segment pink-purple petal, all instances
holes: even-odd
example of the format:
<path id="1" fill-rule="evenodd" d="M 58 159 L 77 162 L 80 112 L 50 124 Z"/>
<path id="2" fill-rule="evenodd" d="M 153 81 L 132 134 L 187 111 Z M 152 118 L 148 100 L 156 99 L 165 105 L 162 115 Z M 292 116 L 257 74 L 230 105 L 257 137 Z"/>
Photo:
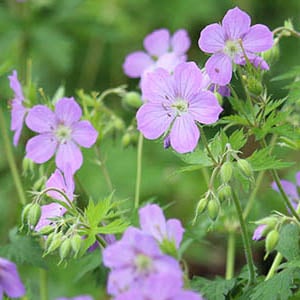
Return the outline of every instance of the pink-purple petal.
<path id="1" fill-rule="evenodd" d="M 193 116 L 194 120 L 196 120 L 201 123 L 206 124 L 211 124 L 215 122 L 219 119 L 220 114 L 223 110 L 218 101 L 216 97 L 212 92 L 208 91 L 203 91 L 193 96 L 191 100 L 189 102 L 189 113 Z"/>
<path id="2" fill-rule="evenodd" d="M 167 52 L 168 52 L 170 45 L 170 34 L 168 30 L 166 29 L 158 29 L 160 30 L 156 30 L 145 37 L 144 42 L 144 47 L 151 56 L 154 56 L 158 57 Z"/>
<path id="3" fill-rule="evenodd" d="M 220 51 L 224 48 L 225 44 L 225 36 L 224 31 L 221 25 L 215 23 L 207 26 L 201 31 L 200 36 L 198 43 L 200 49 L 205 52 L 210 53 L 214 53 Z"/>
<path id="4" fill-rule="evenodd" d="M 63 98 L 58 101 L 55 106 L 55 113 L 59 123 L 61 123 L 65 125 L 71 125 L 75 122 L 78 122 L 81 117 L 82 113 L 82 111 L 79 105 L 72 96 L 71 98 Z"/>
<path id="5" fill-rule="evenodd" d="M 249 28 L 250 28 L 251 20 L 248 14 L 241 10 L 237 7 L 233 8 L 235 9 L 231 9 L 227 12 L 222 21 L 222 26 L 224 29 L 226 35 L 226 39 L 236 40 L 240 38 L 242 38 L 243 35 L 248 32 Z"/>
<path id="6" fill-rule="evenodd" d="M 205 67 L 207 72 L 213 83 L 215 83 L 221 85 L 226 85 L 231 81 L 232 75 L 232 63 L 230 57 L 222 53 L 217 53 L 213 55 L 207 60 Z"/>
<path id="7" fill-rule="evenodd" d="M 15 95 L 15 97 L 16 101 L 21 102 L 25 99 L 24 98 L 22 87 L 18 79 L 17 71 L 15 70 L 14 69 L 12 75 L 8 76 L 10 83 L 10 88 L 14 91 Z"/>
<path id="8" fill-rule="evenodd" d="M 43 105 L 36 105 L 30 109 L 25 120 L 25 122 L 28 128 L 35 132 L 40 133 L 52 132 L 56 127 L 57 125 L 57 120 L 55 115 L 47 106 Z"/>
<path id="9" fill-rule="evenodd" d="M 56 156 L 56 164 L 59 169 L 60 169 L 64 172 L 66 169 L 70 168 L 72 174 L 73 174 L 81 167 L 83 160 L 82 154 L 79 147 L 73 142 L 71 141 L 66 141 L 68 142 L 59 145 L 58 148 Z"/>
<path id="10" fill-rule="evenodd" d="M 290 199 L 290 200 L 294 199 L 298 199 L 299 195 L 298 196 L 297 188 L 295 184 L 289 181 L 285 180 L 282 180 L 280 181 L 284 191 Z M 272 187 L 275 191 L 279 192 L 279 189 L 275 181 L 272 183 Z"/>
<path id="11" fill-rule="evenodd" d="M 203 300 L 205 299 L 200 296 L 200 295 L 195 292 L 189 291 L 181 291 L 173 297 L 172 300 Z"/>
<path id="12" fill-rule="evenodd" d="M 184 231 L 185 231 L 180 221 L 176 219 L 169 219 L 166 224 L 167 228 L 166 230 L 167 230 L 168 239 L 175 242 L 176 249 L 177 247 L 178 249 L 182 240 Z"/>
<path id="13" fill-rule="evenodd" d="M 72 139 L 78 144 L 83 147 L 89 148 L 90 147 L 96 142 L 98 135 L 98 133 L 89 121 L 83 120 L 73 124 L 72 129 Z"/>
<path id="14" fill-rule="evenodd" d="M 132 268 L 128 267 L 128 268 L 115 269 L 111 270 L 111 271 L 108 276 L 107 289 L 108 294 L 116 296 L 117 295 L 126 290 L 131 286 L 132 286 L 135 274 L 134 275 L 134 271 Z"/>
<path id="15" fill-rule="evenodd" d="M 172 126 L 170 133 L 170 137 L 171 145 L 173 149 L 180 153 L 184 153 L 191 152 L 196 148 L 200 135 L 198 128 L 193 119 L 190 115 L 186 113 L 176 118 Z"/>
<path id="16" fill-rule="evenodd" d="M 272 33 L 267 26 L 259 24 L 253 26 L 252 25 L 250 29 L 242 39 L 243 48 L 244 46 L 245 51 L 256 52 L 261 52 L 265 51 L 269 49 L 273 46 L 273 35 Z"/>
<path id="17" fill-rule="evenodd" d="M 138 111 L 136 116 L 137 120 L 137 127 L 147 139 L 156 139 L 162 135 L 163 133 L 167 131 L 170 126 L 173 119 L 174 119 L 173 112 L 163 107 L 163 104 L 159 103 L 153 103 L 149 102 L 141 106 Z"/>
<path id="18" fill-rule="evenodd" d="M 154 70 L 158 68 L 162 68 L 169 72 L 170 73 L 172 73 L 177 65 L 181 63 L 186 61 L 187 58 L 186 55 L 182 54 L 183 55 L 177 55 L 176 53 L 172 52 L 168 52 L 159 57 L 155 64 L 156 65 L 153 65 Z"/>
<path id="19" fill-rule="evenodd" d="M 191 96 L 192 95 L 196 93 L 200 90 L 202 84 L 202 80 L 203 76 L 201 71 L 194 62 L 189 62 L 187 63 L 183 63 L 177 66 L 175 69 L 174 73 L 175 89 L 177 97 L 179 97 L 186 100 L 189 100 Z"/>
<path id="20" fill-rule="evenodd" d="M 12 103 L 11 118 L 11 130 L 14 131 L 15 131 L 13 139 L 13 142 L 14 146 L 17 146 L 23 127 L 23 124 L 26 112 L 27 112 L 27 109 L 19 102 L 15 100 L 14 99 Z"/>
<path id="21" fill-rule="evenodd" d="M 155 64 L 153 60 L 149 55 L 142 51 L 138 51 L 130 54 L 126 56 L 123 66 L 124 73 L 128 76 L 132 78 L 137 78 L 141 77 L 144 71 L 151 66 Z"/>
<path id="22" fill-rule="evenodd" d="M 26 145 L 26 157 L 31 159 L 32 160 L 36 163 L 43 163 L 49 160 L 54 154 L 56 150 L 58 145 L 57 141 L 52 133 L 46 133 L 35 136 L 30 139 L 29 139 Z"/>
<path id="23" fill-rule="evenodd" d="M 174 52 L 178 55 L 185 54 L 183 53 L 187 52 L 190 47 L 191 43 L 191 41 L 190 39 L 187 31 L 183 29 L 179 29 L 181 30 L 177 30 L 173 35 L 171 39 L 171 44 L 173 52 Z"/>
<path id="24" fill-rule="evenodd" d="M 300 186 L 300 172 L 297 172 L 296 175 L 296 182 L 299 188 Z"/>

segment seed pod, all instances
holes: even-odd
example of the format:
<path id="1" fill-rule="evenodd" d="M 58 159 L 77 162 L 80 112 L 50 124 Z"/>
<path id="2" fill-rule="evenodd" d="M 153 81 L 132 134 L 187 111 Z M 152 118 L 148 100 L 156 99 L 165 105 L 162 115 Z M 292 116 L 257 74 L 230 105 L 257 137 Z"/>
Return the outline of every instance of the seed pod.
<path id="1" fill-rule="evenodd" d="M 279 234 L 277 230 L 275 229 L 273 229 L 267 234 L 265 244 L 267 254 L 268 253 L 270 253 L 276 246 L 278 242 L 279 238 Z"/>
<path id="2" fill-rule="evenodd" d="M 39 204 L 35 203 L 33 204 L 32 204 L 28 212 L 27 219 L 29 227 L 30 226 L 35 227 L 39 220 L 41 215 L 41 208 Z"/>
<path id="3" fill-rule="evenodd" d="M 239 159 L 238 161 L 237 159 L 237 165 L 238 167 L 243 173 L 245 175 L 248 177 L 252 177 L 253 175 L 253 171 L 251 166 L 247 160 L 243 159 Z"/>
<path id="4" fill-rule="evenodd" d="M 139 93 L 133 91 L 126 93 L 126 94 L 123 99 L 124 103 L 129 106 L 135 108 L 139 108 L 143 103 L 142 98 L 141 100 L 141 95 Z"/>
<path id="5" fill-rule="evenodd" d="M 217 218 L 219 214 L 219 211 L 220 207 L 218 201 L 215 199 L 211 199 L 208 204 L 207 207 L 208 216 L 209 216 L 212 221 L 215 221 Z"/>
<path id="6" fill-rule="evenodd" d="M 232 195 L 232 190 L 230 186 L 226 184 L 221 186 L 220 187 L 218 190 L 218 197 L 220 201 L 224 201 L 230 199 Z"/>
<path id="7" fill-rule="evenodd" d="M 80 235 L 78 234 L 73 235 L 71 238 L 70 238 L 72 250 L 74 251 L 75 255 L 76 257 L 77 255 L 81 249 L 82 243 L 82 239 Z"/>
<path id="8" fill-rule="evenodd" d="M 71 240 L 68 238 L 66 238 L 61 244 L 59 250 L 59 255 L 61 259 L 62 260 L 63 260 L 68 257 L 72 249 L 71 244 Z"/>
<path id="9" fill-rule="evenodd" d="M 223 183 L 228 183 L 230 180 L 232 176 L 232 166 L 231 162 L 227 161 L 221 166 L 220 173 L 221 179 Z"/>

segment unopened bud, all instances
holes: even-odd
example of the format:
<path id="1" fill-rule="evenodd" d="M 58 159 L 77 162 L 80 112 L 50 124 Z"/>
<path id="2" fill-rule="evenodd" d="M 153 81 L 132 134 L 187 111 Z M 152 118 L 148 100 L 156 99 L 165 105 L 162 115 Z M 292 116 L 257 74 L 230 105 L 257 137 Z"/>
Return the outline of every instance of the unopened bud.
<path id="1" fill-rule="evenodd" d="M 253 173 L 252 168 L 248 161 L 244 159 L 239 159 L 237 160 L 237 164 L 238 168 L 242 171 L 242 173 L 248 177 L 252 177 Z"/>
<path id="2" fill-rule="evenodd" d="M 71 242 L 69 238 L 65 239 L 61 244 L 59 250 L 59 255 L 61 259 L 62 260 L 68 257 L 72 249 Z"/>
<path id="3" fill-rule="evenodd" d="M 28 218 L 28 214 L 33 204 L 32 203 L 28 203 L 30 204 L 25 205 L 22 211 L 21 218 L 23 224 L 27 223 Z"/>
<path id="4" fill-rule="evenodd" d="M 221 179 L 223 183 L 228 183 L 230 180 L 232 176 L 232 166 L 231 162 L 227 161 L 221 166 L 220 173 Z"/>
<path id="5" fill-rule="evenodd" d="M 208 200 L 207 198 L 204 198 L 200 199 L 197 205 L 196 211 L 198 216 L 199 213 L 200 214 L 201 214 L 205 211 L 207 206 Z"/>
<path id="6" fill-rule="evenodd" d="M 112 118 L 114 127 L 115 128 L 118 130 L 123 130 L 125 126 L 124 123 L 124 122 L 121 118 L 113 116 L 115 117 Z"/>
<path id="7" fill-rule="evenodd" d="M 122 140 L 122 146 L 125 148 L 129 146 L 131 142 L 131 137 L 130 133 L 127 132 L 123 135 Z"/>
<path id="8" fill-rule="evenodd" d="M 79 253 L 79 252 L 81 249 L 82 243 L 82 239 L 80 235 L 78 234 L 73 235 L 70 239 L 71 241 L 71 245 L 73 252 L 74 250 L 75 256 Z"/>
<path id="9" fill-rule="evenodd" d="M 50 225 L 47 225 L 43 227 L 38 231 L 38 234 L 43 235 L 47 235 L 51 234 L 54 230 L 54 227 Z"/>
<path id="10" fill-rule="evenodd" d="M 123 99 L 124 103 L 129 106 L 135 108 L 139 108 L 143 103 L 142 98 L 141 100 L 141 95 L 139 93 L 132 91 L 127 93 L 126 93 Z"/>
<path id="11" fill-rule="evenodd" d="M 211 220 L 215 221 L 219 214 L 219 209 L 220 209 L 218 201 L 215 199 L 211 199 L 208 204 L 207 207 L 208 216 L 209 216 Z"/>
<path id="12" fill-rule="evenodd" d="M 41 176 L 33 185 L 32 189 L 33 191 L 37 191 L 41 189 L 42 186 L 44 186 L 44 184 L 46 180 L 47 179 L 43 176 Z"/>
<path id="13" fill-rule="evenodd" d="M 274 41 L 274 46 L 270 49 L 262 53 L 262 56 L 265 61 L 270 65 L 274 64 L 278 59 L 280 55 L 280 49 L 278 43 L 279 42 Z"/>
<path id="14" fill-rule="evenodd" d="M 34 162 L 30 159 L 26 157 L 25 156 L 22 162 L 22 166 L 23 174 L 33 174 L 34 172 Z"/>
<path id="15" fill-rule="evenodd" d="M 250 92 L 255 95 L 257 95 L 257 96 L 261 94 L 263 90 L 263 86 L 261 82 L 256 78 L 253 76 L 252 76 L 247 79 L 247 85 L 249 92 Z"/>
<path id="16" fill-rule="evenodd" d="M 273 229 L 267 234 L 265 244 L 267 254 L 268 253 L 270 253 L 276 246 L 278 242 L 279 238 L 279 234 L 277 230 L 275 229 Z"/>
<path id="17" fill-rule="evenodd" d="M 41 215 L 41 208 L 39 204 L 35 203 L 34 204 L 33 203 L 29 209 L 27 217 L 28 225 L 35 227 L 39 220 Z"/>
<path id="18" fill-rule="evenodd" d="M 226 184 L 221 186 L 220 187 L 218 190 L 218 197 L 220 201 L 224 201 L 230 199 L 232 195 L 232 190 L 230 186 Z"/>
<path id="19" fill-rule="evenodd" d="M 46 250 L 46 254 L 50 253 L 54 251 L 62 244 L 63 240 L 63 234 L 60 232 L 53 235 L 52 240 L 49 245 L 47 249 Z"/>

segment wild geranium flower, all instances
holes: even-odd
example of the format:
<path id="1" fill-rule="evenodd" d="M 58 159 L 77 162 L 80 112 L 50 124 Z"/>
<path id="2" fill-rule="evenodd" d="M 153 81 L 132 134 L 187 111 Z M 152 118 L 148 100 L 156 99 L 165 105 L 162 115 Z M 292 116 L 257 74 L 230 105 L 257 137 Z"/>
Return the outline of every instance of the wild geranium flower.
<path id="1" fill-rule="evenodd" d="M 74 191 L 75 187 L 73 177 L 71 173 L 70 168 L 67 168 L 67 170 L 64 174 L 58 169 L 52 174 L 46 183 L 46 188 L 55 188 L 65 193 L 71 202 L 74 198 Z M 40 231 L 44 227 L 51 224 L 53 221 L 52 219 L 56 217 L 60 217 L 64 215 L 66 211 L 66 208 L 57 203 L 49 203 L 51 204 L 42 205 L 40 210 L 42 210 L 40 219 L 38 223 L 35 228 L 36 231 Z M 53 198 L 61 201 L 66 202 L 66 200 L 63 195 L 58 192 L 54 191 L 50 191 L 46 194 Z"/>
<path id="2" fill-rule="evenodd" d="M 56 300 L 93 300 L 93 297 L 92 297 L 88 295 L 79 295 L 81 296 L 71 297 L 73 298 L 68 298 L 64 297 L 56 298 Z"/>
<path id="3" fill-rule="evenodd" d="M 273 44 L 273 34 L 265 25 L 257 24 L 250 27 L 251 21 L 250 16 L 236 6 L 235 8 L 228 11 L 224 17 L 221 24 L 214 23 L 205 27 L 200 33 L 199 46 L 202 51 L 213 54 L 206 63 L 205 67 L 208 74 L 213 82 L 224 86 L 230 82 L 232 75 L 233 63 L 243 65 L 246 63 L 245 53 L 249 60 L 255 67 L 259 67 L 263 69 L 269 69 L 267 63 L 260 57 L 256 54 L 265 51 L 271 48 Z"/>
<path id="4" fill-rule="evenodd" d="M 161 244 L 164 240 L 170 241 L 175 243 L 176 248 L 179 248 L 183 235 L 184 230 L 180 221 L 176 219 L 169 219 L 167 222 L 162 210 L 158 205 L 154 204 L 149 204 L 139 210 L 139 217 L 141 229 L 145 232 L 151 235 Z"/>
<path id="5" fill-rule="evenodd" d="M 230 96 L 230 89 L 227 85 L 221 86 L 217 84 L 213 83 L 211 79 L 205 70 L 206 69 L 202 69 L 203 76 L 202 87 L 204 89 L 206 89 L 212 92 L 218 92 L 221 96 L 228 97 Z"/>
<path id="6" fill-rule="evenodd" d="M 114 298 L 114 300 L 176 300 L 202 300 L 203 298 L 198 294 L 194 292 L 186 290 L 183 290 L 183 285 L 182 280 L 172 274 L 157 274 L 149 276 L 145 281 L 142 287 L 138 288 L 133 288 L 121 294 Z"/>
<path id="7" fill-rule="evenodd" d="M 26 292 L 23 284 L 18 273 L 16 265 L 12 262 L 8 260 L 1 257 L 0 258 L 0 299 L 2 299 L 4 294 L 11 298 L 15 298 L 24 296 Z"/>
<path id="8" fill-rule="evenodd" d="M 27 108 L 23 106 L 24 98 L 25 100 L 23 93 L 21 85 L 18 79 L 17 72 L 15 69 L 12 74 L 13 75 L 8 76 L 10 82 L 10 86 L 14 93 L 14 97 L 12 101 L 11 102 L 11 130 L 15 132 L 14 133 L 13 142 L 14 146 L 17 146 L 22 131 L 24 120 L 27 110 Z"/>
<path id="9" fill-rule="evenodd" d="M 158 29 L 146 36 L 144 40 L 144 47 L 147 52 L 141 51 L 133 52 L 127 56 L 123 65 L 123 68 L 126 75 L 133 78 L 138 78 L 142 77 L 147 73 L 159 68 L 163 68 L 170 72 L 172 72 L 179 63 L 186 61 L 187 58 L 185 54 L 189 48 L 191 43 L 187 32 L 183 29 L 176 31 L 172 37 L 167 29 Z"/>
<path id="10" fill-rule="evenodd" d="M 151 236 L 133 227 L 129 227 L 123 235 L 122 239 L 104 249 L 103 254 L 103 262 L 105 266 L 111 268 L 111 271 L 108 278 L 108 285 L 107 289 L 109 294 L 116 295 L 125 291 L 130 288 L 134 288 L 142 284 L 145 279 L 152 274 L 158 274 L 162 273 L 173 274 L 181 279 L 182 273 L 179 264 L 175 259 L 162 253 L 155 239 Z"/>
<path id="11" fill-rule="evenodd" d="M 163 69 L 158 69 L 151 73 L 147 74 L 142 85 L 142 90 L 144 98 L 148 101 L 142 105 L 137 113 L 137 122 L 138 128 L 147 139 L 156 139 L 163 135 L 168 136 L 169 142 L 173 149 L 180 153 L 184 153 L 193 151 L 197 145 L 200 135 L 196 122 L 207 124 L 211 124 L 217 121 L 222 110 L 215 95 L 211 92 L 201 90 L 203 76 L 201 70 L 192 62 L 187 63 L 182 63 L 176 67 L 172 75 Z"/>
<path id="12" fill-rule="evenodd" d="M 265 224 L 260 224 L 255 230 L 252 237 L 252 240 L 256 240 L 257 241 L 262 239 L 263 238 L 263 234 L 264 232 L 267 227 L 267 225 Z"/>
<path id="13" fill-rule="evenodd" d="M 96 141 L 98 134 L 89 121 L 80 119 L 82 115 L 82 110 L 74 98 L 61 98 L 56 104 L 54 113 L 46 105 L 35 105 L 29 112 L 26 119 L 26 125 L 33 131 L 40 134 L 28 140 L 26 147 L 26 156 L 37 163 L 43 163 L 49 160 L 56 153 L 56 166 L 64 172 L 69 164 L 73 174 L 82 166 L 82 155 L 79 146 L 88 148 L 92 146 Z"/>

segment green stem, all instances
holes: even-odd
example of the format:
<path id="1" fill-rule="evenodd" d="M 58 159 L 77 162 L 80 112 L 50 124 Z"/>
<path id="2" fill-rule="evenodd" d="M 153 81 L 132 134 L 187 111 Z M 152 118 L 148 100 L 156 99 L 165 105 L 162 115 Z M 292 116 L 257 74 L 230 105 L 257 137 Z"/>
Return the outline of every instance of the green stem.
<path id="1" fill-rule="evenodd" d="M 106 167 L 106 165 L 103 159 L 100 151 L 98 147 L 96 145 L 95 149 L 101 170 L 105 179 L 107 185 L 111 193 L 114 189 L 113 188 L 112 182 L 108 171 Z"/>
<path id="2" fill-rule="evenodd" d="M 255 271 L 250 242 L 246 224 L 244 219 L 240 202 L 235 192 L 233 190 L 232 196 L 236 209 L 240 224 L 242 232 L 242 237 L 244 246 L 245 254 L 249 270 L 249 275 L 248 286 L 252 285 L 255 281 Z"/>
<path id="3" fill-rule="evenodd" d="M 225 276 L 226 280 L 229 280 L 233 278 L 234 274 L 235 255 L 235 233 L 232 231 L 231 230 L 228 234 L 227 246 L 227 250 L 226 269 L 226 274 Z"/>
<path id="4" fill-rule="evenodd" d="M 11 145 L 10 140 L 7 133 L 4 116 L 2 109 L 0 107 L 0 128 L 4 143 L 4 148 L 9 166 L 10 168 L 13 179 L 21 204 L 25 206 L 26 202 L 25 192 L 24 192 L 20 177 L 20 173 L 17 168 L 16 163 L 14 159 L 13 151 Z"/>
<path id="5" fill-rule="evenodd" d="M 143 136 L 141 132 L 139 135 L 137 153 L 137 170 L 136 181 L 135 194 L 134 207 L 136 210 L 139 206 L 140 192 L 141 179 L 142 169 L 142 158 L 143 140 Z"/>
<path id="6" fill-rule="evenodd" d="M 47 282 L 48 280 L 47 271 L 43 269 L 40 269 L 40 299 L 43 300 L 48 300 L 48 286 Z"/>
<path id="7" fill-rule="evenodd" d="M 210 157 L 215 165 L 219 164 L 218 163 L 214 157 L 208 145 L 208 142 L 204 131 L 202 127 L 203 126 L 199 126 L 201 138 L 206 149 Z"/>
<path id="8" fill-rule="evenodd" d="M 272 278 L 281 262 L 283 258 L 282 254 L 278 252 L 277 252 L 276 256 L 268 273 L 265 279 L 265 281 L 270 280 L 268 279 Z"/>

